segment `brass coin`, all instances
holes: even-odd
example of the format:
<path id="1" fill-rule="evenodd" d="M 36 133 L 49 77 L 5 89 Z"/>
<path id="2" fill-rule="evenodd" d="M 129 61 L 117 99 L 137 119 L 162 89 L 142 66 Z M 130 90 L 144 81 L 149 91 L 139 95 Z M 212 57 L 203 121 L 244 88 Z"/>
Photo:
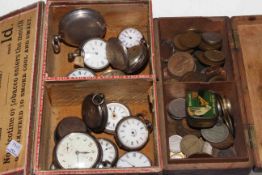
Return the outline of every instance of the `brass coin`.
<path id="1" fill-rule="evenodd" d="M 197 32 L 192 32 L 188 31 L 188 32 L 181 34 L 181 36 L 179 38 L 180 43 L 184 46 L 189 48 L 193 48 L 197 47 L 200 43 L 201 42 L 201 38 L 200 34 L 196 33 Z"/>
<path id="2" fill-rule="evenodd" d="M 167 67 L 170 74 L 174 76 L 175 77 L 181 77 L 188 72 L 194 71 L 195 67 L 196 66 L 193 58 L 189 53 L 183 52 L 177 52 L 169 59 Z"/>
<path id="3" fill-rule="evenodd" d="M 190 48 L 187 47 L 181 44 L 180 40 L 181 34 L 177 34 L 174 38 L 174 40 L 173 41 L 176 49 L 182 51 L 186 51 L 190 49 Z"/>
<path id="4" fill-rule="evenodd" d="M 175 119 L 181 119 L 186 117 L 186 112 L 185 105 L 186 103 L 184 98 L 177 98 L 172 100 L 168 103 L 167 107 L 168 113 L 172 116 L 169 116 Z"/>
<path id="5" fill-rule="evenodd" d="M 205 32 L 203 33 L 202 34 L 202 39 L 207 43 L 211 45 L 215 45 L 221 42 L 222 40 L 222 35 L 220 33 L 216 32 Z"/>
<path id="6" fill-rule="evenodd" d="M 194 56 L 203 64 L 209 66 L 215 66 L 224 64 L 224 61 L 220 62 L 214 62 L 205 57 L 204 52 L 202 51 L 196 51 L 195 53 L 194 51 Z"/>
<path id="7" fill-rule="evenodd" d="M 194 135 L 187 135 L 183 137 L 181 141 L 180 148 L 181 148 L 181 152 L 185 154 L 188 157 L 193 154 L 197 153 L 201 153 L 202 151 L 202 149 L 204 142 L 200 137 L 200 139 Z"/>
<path id="8" fill-rule="evenodd" d="M 221 62 L 225 60 L 225 56 L 222 51 L 214 50 L 210 50 L 205 52 L 204 53 L 205 57 L 214 62 Z"/>
<path id="9" fill-rule="evenodd" d="M 170 159 L 183 159 L 187 157 L 181 152 L 178 153 L 174 152 L 170 152 Z"/>
<path id="10" fill-rule="evenodd" d="M 223 44 L 219 43 L 215 45 L 210 45 L 203 41 L 201 41 L 200 46 L 199 44 L 198 48 L 204 51 L 211 50 L 218 50 L 223 46 L 221 45 Z"/>
<path id="11" fill-rule="evenodd" d="M 197 72 L 189 72 L 187 73 L 183 76 L 181 77 L 180 81 L 183 82 L 187 81 L 188 82 L 198 81 L 199 82 L 205 82 L 206 80 L 206 76 L 204 74 Z"/>

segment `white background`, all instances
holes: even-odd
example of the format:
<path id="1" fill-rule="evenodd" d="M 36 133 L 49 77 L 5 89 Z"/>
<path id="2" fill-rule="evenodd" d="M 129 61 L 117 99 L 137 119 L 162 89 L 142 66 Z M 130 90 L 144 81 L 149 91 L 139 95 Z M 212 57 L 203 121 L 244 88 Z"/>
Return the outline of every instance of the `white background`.
<path id="1" fill-rule="evenodd" d="M 257 15 L 262 14 L 262 0 L 152 0 L 153 4 L 153 17 L 161 17 L 182 16 L 229 16 L 252 15 Z M 10 12 L 23 7 L 39 0 L 0 0 L 0 17 Z M 255 173 L 261 175 L 262 173 Z"/>

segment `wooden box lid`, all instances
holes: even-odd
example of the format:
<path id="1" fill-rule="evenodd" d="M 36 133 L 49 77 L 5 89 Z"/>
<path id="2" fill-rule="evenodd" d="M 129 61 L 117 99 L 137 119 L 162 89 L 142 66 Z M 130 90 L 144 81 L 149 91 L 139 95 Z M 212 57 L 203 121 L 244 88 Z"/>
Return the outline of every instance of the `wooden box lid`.
<path id="1" fill-rule="evenodd" d="M 32 148 L 34 121 L 36 120 L 35 113 L 36 96 L 37 92 L 36 90 L 38 77 L 37 76 L 39 62 L 40 50 L 41 50 L 40 43 L 41 20 L 42 16 L 43 3 L 37 3 L 16 11 L 2 17 L 0 17 L 0 98 L 1 113 L 0 132 L 0 155 L 1 159 L 0 168 L 0 174 L 29 174 L 31 165 Z"/>

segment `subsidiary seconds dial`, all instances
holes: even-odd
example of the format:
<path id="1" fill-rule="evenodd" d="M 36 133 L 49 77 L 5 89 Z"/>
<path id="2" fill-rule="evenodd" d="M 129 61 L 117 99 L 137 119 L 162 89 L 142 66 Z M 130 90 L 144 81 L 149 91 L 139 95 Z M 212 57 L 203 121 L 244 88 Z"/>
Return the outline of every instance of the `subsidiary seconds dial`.
<path id="1" fill-rule="evenodd" d="M 100 70 L 107 67 L 109 64 L 106 53 L 106 42 L 103 40 L 99 38 L 93 38 L 95 39 L 91 39 L 84 43 L 84 44 L 82 48 L 82 54 L 84 58 L 84 62 L 86 66 L 92 69 L 96 70 Z"/>
<path id="2" fill-rule="evenodd" d="M 123 118 L 117 125 L 115 134 L 116 140 L 119 146 L 124 149 L 128 151 L 134 150 L 138 150 L 143 148 L 147 142 L 149 138 L 149 126 L 146 124 L 147 123 L 138 117 L 135 117 L 131 116 L 129 117 Z"/>
<path id="3" fill-rule="evenodd" d="M 66 169 L 83 168 L 91 168 L 96 166 L 100 160 L 101 158 L 101 148 L 99 144 L 94 137 L 88 134 L 82 133 L 72 133 L 67 135 L 62 139 L 60 141 L 56 147 L 55 152 L 55 159 L 57 164 L 62 168 Z"/>

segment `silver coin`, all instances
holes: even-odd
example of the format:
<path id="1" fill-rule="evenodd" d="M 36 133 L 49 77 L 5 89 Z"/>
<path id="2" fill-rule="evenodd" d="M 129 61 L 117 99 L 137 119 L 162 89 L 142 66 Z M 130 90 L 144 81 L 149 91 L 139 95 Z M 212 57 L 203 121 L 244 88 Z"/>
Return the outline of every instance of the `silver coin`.
<path id="1" fill-rule="evenodd" d="M 219 143 L 225 141 L 229 135 L 229 131 L 227 126 L 226 125 L 222 123 L 219 123 L 217 124 L 211 128 L 207 129 L 201 129 L 201 134 L 205 140 L 206 140 L 213 143 Z"/>
<path id="2" fill-rule="evenodd" d="M 172 152 L 177 153 L 181 152 L 180 145 L 182 138 L 181 136 L 177 135 L 173 135 L 169 137 L 169 150 Z"/>
<path id="3" fill-rule="evenodd" d="M 168 112 L 172 118 L 177 119 L 181 119 L 185 117 L 186 117 L 186 113 L 185 100 L 184 98 L 177 98 L 175 99 L 174 99 L 168 103 L 167 108 Z"/>

